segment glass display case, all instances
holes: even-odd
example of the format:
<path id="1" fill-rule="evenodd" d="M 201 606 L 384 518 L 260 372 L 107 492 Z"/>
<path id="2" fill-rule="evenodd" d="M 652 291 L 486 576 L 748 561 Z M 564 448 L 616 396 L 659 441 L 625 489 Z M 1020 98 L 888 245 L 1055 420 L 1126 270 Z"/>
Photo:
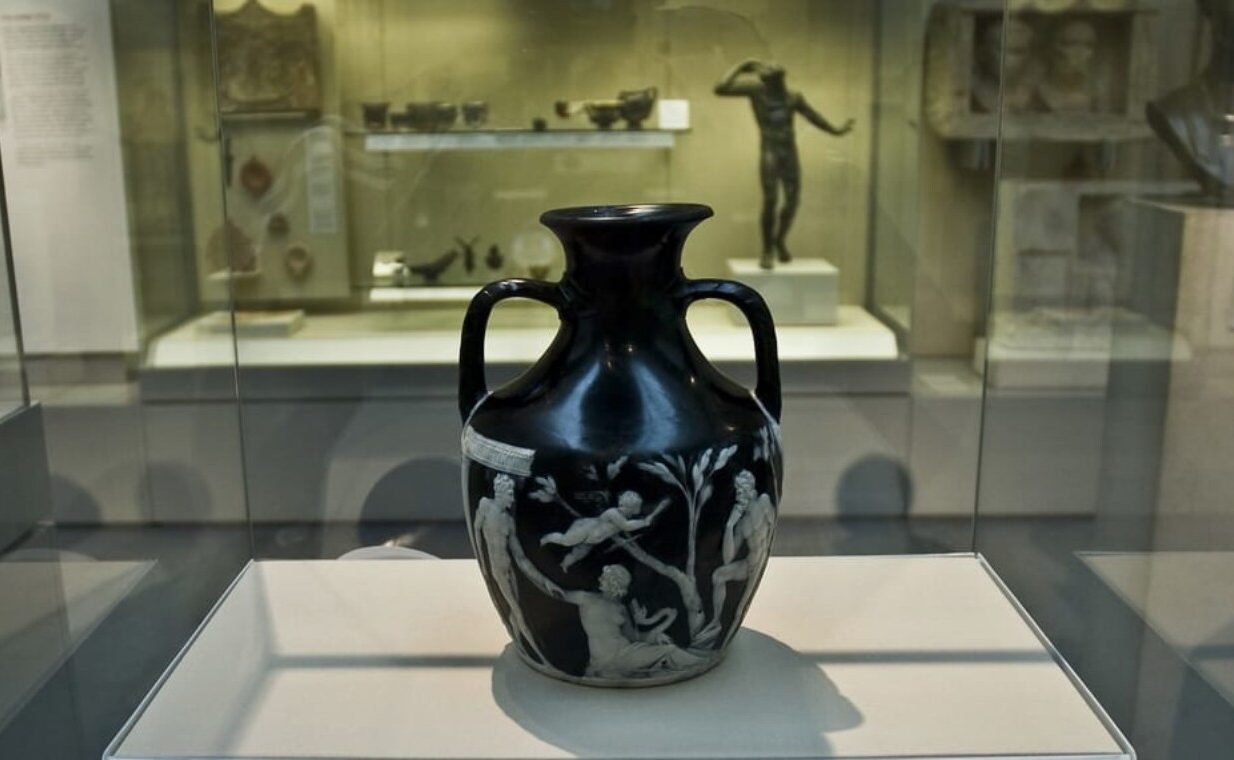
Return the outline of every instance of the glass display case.
<path id="1" fill-rule="evenodd" d="M 4 242 L 4 266 L 0 273 L 0 337 L 0 416 L 5 416 L 22 408 L 27 402 L 26 389 L 21 370 L 21 358 L 19 348 L 20 335 L 15 307 L 14 290 L 7 242 Z"/>
<path id="2" fill-rule="evenodd" d="M 672 756 L 671 736 L 627 728 L 669 713 L 714 753 L 757 754 L 778 740 L 785 756 L 1216 758 L 1234 738 L 1230 671 L 1230 359 L 1234 318 L 1227 166 L 1234 57 L 1224 5 L 1214 0 L 194 0 L 0 0 L 0 144 L 6 257 L 0 279 L 0 673 L 0 757 L 297 756 L 313 750 L 379 756 L 480 754 Z M 682 263 L 687 277 L 735 279 L 757 289 L 773 313 L 783 388 L 784 481 L 770 571 L 733 667 L 704 677 L 735 688 L 664 687 L 603 730 L 577 717 L 606 712 L 605 697 L 552 690 L 513 662 L 478 582 L 460 482 L 459 349 L 466 306 L 485 283 L 504 278 L 558 281 L 566 265 L 561 244 L 538 218 L 550 208 L 700 202 L 716 212 L 690 235 Z M 555 340 L 559 316 L 542 303 L 514 300 L 494 309 L 485 345 L 490 386 L 520 375 Z M 735 382 L 755 385 L 754 341 L 739 311 L 714 300 L 690 307 L 687 325 L 702 354 Z M 726 734 L 688 717 L 738 709 L 786 732 Z M 486 714 L 507 742 L 495 749 L 455 730 L 471 714 Z M 364 701 L 408 684 L 458 699 Z M 441 557 L 440 563 L 334 563 L 357 555 Z M 183 717 L 206 703 L 228 705 L 182 731 Z M 411 717 L 381 742 L 391 704 Z"/>
<path id="3" fill-rule="evenodd" d="M 630 1 L 618 3 L 244 2 L 177 3 L 157 15 L 124 3 L 112 4 L 117 145 L 111 198 L 125 206 L 127 225 L 113 237 L 113 270 L 133 273 L 110 305 L 132 339 L 98 350 L 122 361 L 107 371 L 134 373 L 142 400 L 174 405 L 231 398 L 237 377 L 244 396 L 264 399 L 242 411 L 248 433 L 263 444 L 245 447 L 251 517 L 269 523 L 315 516 L 337 521 L 402 514 L 404 505 L 373 496 L 376 479 L 414 450 L 435 488 L 454 493 L 448 466 L 456 445 L 443 392 L 451 386 L 463 309 L 480 284 L 506 276 L 556 280 L 565 265 L 559 244 L 537 219 L 548 208 L 599 203 L 703 202 L 717 213 L 692 236 L 683 265 L 689 277 L 732 277 L 755 286 L 771 304 L 794 409 L 862 442 L 825 458 L 794 458 L 787 466 L 834 510 L 903 513 L 908 495 L 860 480 L 841 489 L 843 473 L 866 458 L 877 482 L 913 450 L 932 457 L 934 435 L 975 437 L 979 381 L 970 358 L 982 321 L 984 253 L 993 207 L 991 165 L 976 171 L 954 158 L 947 137 L 920 120 L 932 3 L 789 2 L 734 8 Z M 512 376 L 537 357 L 556 332 L 556 315 L 536 303 L 516 302 L 499 308 L 489 339 L 488 360 L 500 376 Z M 691 330 L 707 355 L 737 377 L 752 376 L 749 330 L 733 308 L 708 302 L 690 309 Z M 966 454 L 953 460 L 963 474 L 921 485 L 915 507 L 964 520 L 977 471 Z M 31 353 L 51 356 L 81 346 L 71 319 L 59 319 L 50 335 L 32 336 Z M 339 446 L 360 446 L 381 464 L 335 474 L 325 462 Z M 791 111 L 768 117 L 765 74 L 784 71 Z M 914 387 L 939 403 L 941 419 L 924 420 L 910 402 Z M 397 430 L 386 423 L 394 409 L 430 423 Z M 803 426 L 798 452 L 830 446 Z M 48 303 L 78 300 L 67 290 L 45 294 Z M 306 444 L 294 452 L 277 442 L 290 434 Z M 808 516 L 816 510 L 804 501 L 786 509 Z"/>
<path id="4" fill-rule="evenodd" d="M 901 237 L 885 245 L 915 248 L 918 236 L 893 201 L 906 179 L 878 161 L 875 140 L 905 142 L 910 119 L 874 109 L 883 68 L 911 64 L 872 57 L 879 28 L 878 5 L 783 3 L 750 12 L 649 2 L 553 4 L 344 3 L 300 4 L 219 3 L 214 8 L 218 62 L 217 121 L 205 57 L 190 65 L 174 103 L 186 125 L 184 190 L 193 207 L 191 278 L 197 304 L 182 320 L 147 331 L 142 362 L 151 370 L 231 363 L 230 319 L 218 309 L 235 300 L 241 364 L 246 367 L 433 364 L 453 361 L 453 347 L 434 337 L 456 330 L 475 285 L 506 276 L 556 278 L 564 265 L 557 243 L 536 219 L 547 208 L 594 203 L 688 200 L 713 205 L 718 215 L 693 239 L 685 264 L 691 276 L 733 276 L 759 284 L 786 329 L 785 354 L 798 361 L 898 361 L 907 348 L 908 301 L 876 307 L 871 236 L 876 207 L 884 204 Z M 719 96 L 720 81 L 747 59 L 782 65 L 806 108 L 761 131 L 752 111 L 749 88 L 761 82 L 757 68 L 742 69 Z M 506 358 L 530 362 L 552 334 L 552 316 L 537 309 L 513 308 L 499 323 L 527 339 Z M 742 355 L 744 332 L 722 308 L 700 307 L 693 319 L 725 358 Z M 180 46 L 192 50 L 208 27 L 180 32 Z M 766 271 L 758 265 L 764 253 L 791 258 Z M 272 56 L 281 61 L 275 73 L 263 66 Z M 885 264 L 887 280 L 906 276 Z"/>
<path id="5" fill-rule="evenodd" d="M 23 476 L 22 469 L 30 463 L 28 436 L 37 428 L 36 412 L 31 411 L 23 372 L 20 345 L 20 327 L 15 306 L 15 292 L 10 265 L 6 215 L 0 209 L 0 228 L 4 233 L 0 240 L 4 252 L 0 257 L 0 492 L 7 507 L 0 514 L 0 543 L 8 544 L 20 537 L 43 515 L 37 506 L 40 494 L 30 491 L 30 480 Z"/>

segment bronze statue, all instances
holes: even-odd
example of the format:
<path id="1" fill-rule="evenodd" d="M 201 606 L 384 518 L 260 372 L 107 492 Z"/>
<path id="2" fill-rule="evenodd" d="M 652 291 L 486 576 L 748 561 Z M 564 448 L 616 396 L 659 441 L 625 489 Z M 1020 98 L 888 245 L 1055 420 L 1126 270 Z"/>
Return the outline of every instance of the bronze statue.
<path id="1" fill-rule="evenodd" d="M 1212 43 L 1209 62 L 1193 82 L 1147 104 L 1147 121 L 1159 137 L 1200 183 L 1203 190 L 1212 200 L 1227 205 L 1234 205 L 1234 0 L 1197 0 L 1201 11 L 1209 22 Z"/>
<path id="2" fill-rule="evenodd" d="M 809 105 L 799 92 L 788 89 L 784 67 L 749 59 L 734 67 L 714 89 L 718 96 L 742 96 L 750 99 L 760 134 L 760 176 L 763 194 L 761 225 L 763 248 L 760 263 L 761 268 L 772 269 L 776 257 L 781 262 L 791 261 L 791 255 L 785 246 L 785 239 L 795 216 L 799 201 L 801 176 L 799 157 L 795 139 L 794 115 L 799 113 L 816 127 L 832 135 L 841 136 L 851 131 L 853 120 L 849 120 L 839 127 L 835 127 Z M 776 219 L 777 195 L 782 186 L 784 197 Z"/>

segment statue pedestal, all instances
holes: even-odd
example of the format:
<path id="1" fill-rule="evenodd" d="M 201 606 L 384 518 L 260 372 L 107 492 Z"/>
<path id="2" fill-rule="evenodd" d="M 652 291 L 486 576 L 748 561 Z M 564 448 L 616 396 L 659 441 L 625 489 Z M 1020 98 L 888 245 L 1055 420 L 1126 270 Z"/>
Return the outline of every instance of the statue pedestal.
<path id="1" fill-rule="evenodd" d="M 1138 209 L 1159 236 L 1160 247 L 1156 255 L 1177 256 L 1177 298 L 1173 318 L 1175 332 L 1199 355 L 1212 350 L 1234 350 L 1234 257 L 1231 253 L 1231 245 L 1234 240 L 1234 208 L 1196 206 L 1168 199 L 1163 201 L 1143 201 Z"/>
<path id="2" fill-rule="evenodd" d="M 756 289 L 766 301 L 777 325 L 832 325 L 838 322 L 838 269 L 824 258 L 796 259 L 788 263 L 777 263 L 773 270 L 760 269 L 757 258 L 745 259 L 728 259 L 729 277 Z"/>
<path id="3" fill-rule="evenodd" d="M 1176 300 L 1163 290 L 1171 284 L 1168 277 L 1152 271 L 1145 279 L 1145 288 L 1168 308 L 1173 300 L 1172 313 L 1163 314 L 1163 321 L 1172 316 L 1176 349 L 1169 358 L 1168 376 L 1149 391 L 1166 397 L 1156 503 L 1164 514 L 1215 515 L 1228 508 L 1234 473 L 1227 460 L 1234 441 L 1234 410 L 1230 402 L 1234 389 L 1234 209 L 1145 201 L 1138 207 L 1147 228 L 1157 233 L 1154 249 L 1144 251 L 1144 260 L 1168 262 L 1177 266 Z M 1146 393 L 1143 385 L 1136 392 Z"/>

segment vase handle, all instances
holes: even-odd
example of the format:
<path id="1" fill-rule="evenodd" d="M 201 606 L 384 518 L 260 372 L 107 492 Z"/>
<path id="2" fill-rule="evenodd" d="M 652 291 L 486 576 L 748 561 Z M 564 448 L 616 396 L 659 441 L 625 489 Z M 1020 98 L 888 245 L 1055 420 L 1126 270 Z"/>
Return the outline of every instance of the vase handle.
<path id="1" fill-rule="evenodd" d="M 462 419 L 466 421 L 475 407 L 488 393 L 484 372 L 485 335 L 489 317 L 494 306 L 500 301 L 512 298 L 522 298 L 539 301 L 560 310 L 563 301 L 557 284 L 543 281 L 520 279 L 507 279 L 490 283 L 477 292 L 467 308 L 462 327 L 459 360 L 459 406 Z"/>
<path id="2" fill-rule="evenodd" d="M 750 287 L 734 281 L 715 279 L 688 280 L 684 292 L 686 305 L 696 301 L 710 298 L 725 301 L 737 307 L 749 323 L 753 334 L 757 372 L 755 395 L 770 415 L 778 422 L 781 416 L 782 401 L 776 332 L 770 312 L 762 296 Z"/>

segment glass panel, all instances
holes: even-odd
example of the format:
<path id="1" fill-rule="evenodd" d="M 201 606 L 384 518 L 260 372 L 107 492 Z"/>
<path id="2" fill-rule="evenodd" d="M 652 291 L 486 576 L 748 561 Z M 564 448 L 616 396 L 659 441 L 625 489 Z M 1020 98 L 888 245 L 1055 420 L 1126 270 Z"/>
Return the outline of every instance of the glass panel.
<path id="1" fill-rule="evenodd" d="M 871 306 L 904 336 L 911 328 L 914 266 L 917 258 L 917 234 L 919 227 L 919 181 L 921 78 L 920 66 L 926 41 L 922 32 L 929 7 L 927 3 L 901 4 L 892 11 L 885 3 L 878 42 L 877 85 L 873 103 L 877 130 L 872 147 L 877 158 L 873 163 L 877 173 L 873 185 L 873 213 L 870 276 Z"/>
<path id="2" fill-rule="evenodd" d="M 1231 66 L 1228 4 L 1176 2 L 1158 5 L 1094 4 L 1082 9 L 1012 13 L 1004 23 L 1002 130 L 993 294 L 985 364 L 987 387 L 977 543 L 1135 745 L 1140 759 L 1211 757 L 1226 753 L 1234 736 L 1232 521 L 1230 362 L 1234 345 L 1234 274 L 1228 254 L 1234 242 L 1228 199 L 1228 100 Z"/>
<path id="3" fill-rule="evenodd" d="M 29 673 L 47 686 L 0 724 L 0 755 L 15 747 L 46 756 L 95 756 L 244 558 L 336 558 L 356 548 L 393 544 L 447 557 L 470 557 L 459 476 L 458 357 L 464 309 L 481 284 L 506 277 L 558 280 L 565 266 L 560 244 L 537 220 L 543 210 L 580 204 L 706 202 L 716 214 L 691 234 L 683 264 L 689 277 L 737 278 L 761 291 L 776 320 L 783 378 L 786 479 L 775 554 L 920 553 L 971 549 L 982 402 L 972 348 L 983 327 L 994 206 L 996 115 L 966 94 L 958 111 L 938 93 L 953 92 L 955 63 L 977 55 L 975 30 L 998 16 L 994 5 L 903 0 L 748 0 L 704 3 L 386 0 L 112 0 L 106 5 L 57 0 L 45 16 L 0 16 L 0 64 L 28 56 L 26 73 L 85 59 L 54 82 L 7 77 L 5 156 L 23 167 L 7 188 L 54 184 L 54 192 L 12 192 L 15 258 L 38 427 L 46 492 L 15 554 L 50 570 L 45 607 L 55 633 Z M 526 369 L 554 339 L 558 316 L 541 304 L 517 301 L 496 308 L 487 336 L 488 380 L 495 387 Z M 691 307 L 688 324 L 702 351 L 728 376 L 753 388 L 756 372 L 750 328 L 733 307 L 715 301 Z M 100 590 L 76 578 L 78 556 L 116 564 Z M 800 100 L 778 91 L 777 65 Z"/>
<path id="4" fill-rule="evenodd" d="M 21 366 L 20 342 L 10 256 L 7 214 L 0 205 L 0 230 L 4 231 L 0 239 L 0 419 L 19 409 L 26 403 L 26 388 Z"/>
<path id="5" fill-rule="evenodd" d="M 204 178 L 188 173 L 189 157 L 204 150 L 217 158 L 207 3 L 183 2 L 49 0 L 35 4 L 6 3 L 0 21 L 4 109 L 0 137 L 15 282 L 31 404 L 0 421 L 0 757 L 96 758 L 250 555 L 233 366 L 221 365 L 213 375 L 167 361 L 165 372 L 149 372 L 150 339 L 205 309 L 196 289 L 195 234 L 220 204 L 217 166 Z M 15 375 L 7 271 L 0 287 L 0 397 L 6 403 L 22 399 Z M 219 338 L 233 356 L 228 319 Z M 226 293 L 217 304 L 227 314 Z"/>
<path id="6" fill-rule="evenodd" d="M 19 323 L 14 296 L 11 260 L 9 254 L 7 213 L 0 202 L 0 274 L 0 551 L 17 541 L 30 530 L 40 515 L 31 498 L 22 471 L 26 463 L 21 451 L 29 444 L 26 433 L 29 415 L 21 352 Z"/>
<path id="7" fill-rule="evenodd" d="M 969 546 L 981 384 L 971 362 L 990 224 L 991 166 L 979 172 L 949 157 L 947 141 L 919 118 L 930 3 L 797 2 L 678 6 L 643 0 L 604 4 L 501 0 L 465 4 L 411 0 L 266 3 L 261 14 L 238 0 L 215 2 L 227 230 L 234 238 L 232 272 L 251 506 L 261 556 L 333 557 L 358 546 L 395 541 L 449 557 L 469 554 L 460 514 L 455 363 L 464 308 L 480 284 L 506 276 L 558 279 L 565 267 L 559 243 L 537 221 L 544 209 L 588 204 L 697 201 L 717 212 L 690 235 L 683 266 L 690 277 L 735 277 L 760 288 L 779 324 L 781 358 L 789 385 L 785 431 L 789 457 L 779 550 L 789 553 L 919 551 Z M 557 317 L 540 303 L 516 302 L 497 307 L 487 336 L 491 382 L 512 378 L 539 356 L 556 331 Z M 742 382 L 753 383 L 752 344 L 744 320 L 725 304 L 703 303 L 690 310 L 690 326 L 704 352 Z M 799 109 L 788 148 L 751 113 L 750 88 L 772 61 L 781 64 L 819 123 Z M 176 356 L 222 367 L 231 357 L 199 328 L 216 317 L 203 315 L 156 338 L 150 361 Z M 276 81 L 261 81 L 271 42 L 252 31 L 264 25 L 280 40 Z M 608 128 L 606 112 L 648 113 L 634 130 L 625 116 Z M 190 173 L 215 169 L 204 151 Z M 198 270 L 217 273 L 224 264 L 198 259 Z M 759 269 L 765 243 L 775 270 Z M 227 283 L 199 283 L 203 297 Z M 263 85 L 283 93 L 262 101 Z"/>

